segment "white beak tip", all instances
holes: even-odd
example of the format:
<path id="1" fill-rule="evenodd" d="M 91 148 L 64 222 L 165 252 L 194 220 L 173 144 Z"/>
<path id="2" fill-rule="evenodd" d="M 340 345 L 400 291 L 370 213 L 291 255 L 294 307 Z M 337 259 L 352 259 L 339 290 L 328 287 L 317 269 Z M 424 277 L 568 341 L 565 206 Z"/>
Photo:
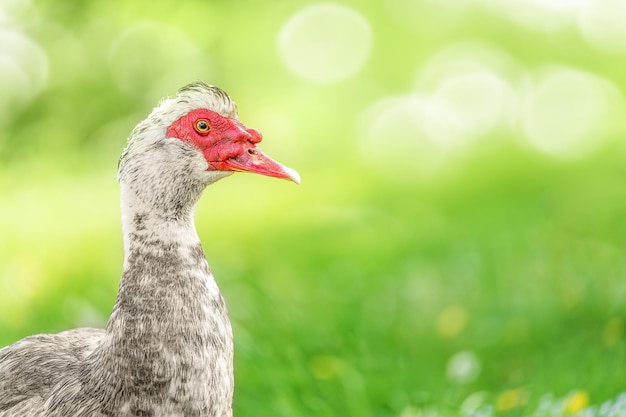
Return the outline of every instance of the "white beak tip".
<path id="1" fill-rule="evenodd" d="M 285 172 L 288 174 L 289 178 L 290 179 L 297 184 L 300 184 L 301 182 L 301 178 L 297 171 L 296 171 L 293 169 L 286 167 L 285 168 Z"/>

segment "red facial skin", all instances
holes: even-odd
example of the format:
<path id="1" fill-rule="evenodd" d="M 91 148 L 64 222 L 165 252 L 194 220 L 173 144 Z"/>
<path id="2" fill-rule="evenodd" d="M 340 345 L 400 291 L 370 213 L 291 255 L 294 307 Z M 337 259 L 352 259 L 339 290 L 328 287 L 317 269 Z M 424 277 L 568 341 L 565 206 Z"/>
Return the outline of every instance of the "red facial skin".
<path id="1" fill-rule="evenodd" d="M 196 109 L 175 121 L 168 129 L 166 133 L 167 137 L 177 138 L 191 144 L 201 150 L 209 165 L 209 170 L 240 171 L 253 172 L 268 176 L 289 179 L 299 184 L 299 177 L 294 171 L 282 165 L 263 154 L 255 145 L 263 139 L 261 133 L 255 129 L 247 128 L 238 120 L 225 117 L 216 112 L 206 109 Z"/>

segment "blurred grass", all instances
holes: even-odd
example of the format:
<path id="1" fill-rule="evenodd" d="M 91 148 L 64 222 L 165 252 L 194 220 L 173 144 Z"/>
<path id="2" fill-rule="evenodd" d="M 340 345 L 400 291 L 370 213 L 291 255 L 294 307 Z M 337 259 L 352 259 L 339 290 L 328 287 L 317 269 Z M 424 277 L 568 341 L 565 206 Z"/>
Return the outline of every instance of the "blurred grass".
<path id="1" fill-rule="evenodd" d="M 573 30 L 545 33 L 512 26 L 506 19 L 476 8 L 454 25 L 439 25 L 441 16 L 420 16 L 410 28 L 396 23 L 382 4 L 347 2 L 371 22 L 375 45 L 367 65 L 351 78 L 333 85 L 312 85 L 286 72 L 276 53 L 276 37 L 284 21 L 308 2 L 277 2 L 274 9 L 260 3 L 184 2 L 174 11 L 168 3 L 97 2 L 64 4 L 40 0 L 25 12 L 14 6 L 16 20 L 4 18 L 5 27 L 25 33 L 42 47 L 50 63 L 47 86 L 31 101 L 7 108 L 0 130 L 0 346 L 30 334 L 86 325 L 104 325 L 113 304 L 122 267 L 122 248 L 115 167 L 126 136 L 160 98 L 197 77 L 224 87 L 238 102 L 243 123 L 265 132 L 264 151 L 302 173 L 302 186 L 239 174 L 211 186 L 197 208 L 197 223 L 209 262 L 228 303 L 236 336 L 236 415 L 289 416 L 572 415 L 588 404 L 598 406 L 624 392 L 626 355 L 626 190 L 626 158 L 621 130 L 609 142 L 585 157 L 567 161 L 542 155 L 520 142 L 519 131 L 496 131 L 488 144 L 461 155 L 435 174 L 423 176 L 382 171 L 362 158 L 358 121 L 362 111 L 379 98 L 409 92 L 423 62 L 449 44 L 476 39 L 491 42 L 531 68 L 556 62 L 590 71 L 611 81 L 622 92 L 626 86 L 622 57 L 591 49 Z M 169 44 L 153 58 L 120 69 L 111 63 L 113 47 L 127 29 L 146 21 L 174 28 L 190 39 L 206 59 L 201 65 L 167 60 L 180 57 Z M 459 351 L 474 354 L 481 368 L 474 379 L 461 383 L 449 374 L 450 361 Z M 130 74 L 138 83 L 129 87 L 118 78 Z M 416 155 L 416 165 L 430 156 Z"/>
<path id="2" fill-rule="evenodd" d="M 545 392 L 564 396 L 573 389 L 583 389 L 598 403 L 619 394 L 626 382 L 622 367 L 626 357 L 623 320 L 626 264 L 624 256 L 624 192 L 618 180 L 624 173 L 622 160 L 610 155 L 566 169 L 542 165 L 530 160 L 517 162 L 532 169 L 533 175 L 520 175 L 519 166 L 505 166 L 486 173 L 464 170 L 444 183 L 392 188 L 362 171 L 363 184 L 344 191 L 332 186 L 338 180 L 323 172 L 311 172 L 301 187 L 247 175 L 227 179 L 208 190 L 197 212 L 200 233 L 210 262 L 229 303 L 237 340 L 237 413 L 244 415 L 399 415 L 409 406 L 454 410 L 473 392 L 486 391 L 495 398 L 504 389 L 523 387 L 535 403 Z M 3 230 L 14 238 L 3 251 L 4 286 L 14 290 L 4 302 L 2 342 L 7 343 L 31 333 L 58 331 L 71 326 L 103 324 L 113 302 L 121 264 L 121 241 L 118 229 L 115 180 L 111 174 L 88 178 L 56 178 L 39 185 L 15 183 L 22 200 L 8 198 L 21 214 L 2 215 L 5 220 L 25 215 L 29 207 L 46 207 L 28 222 L 3 224 Z M 469 384 L 455 384 L 446 378 L 446 362 L 459 350 L 474 351 L 483 366 L 480 376 Z M 437 324 L 443 312 L 455 305 L 468 317 L 457 333 L 441 334 Z M 28 188 L 31 200 L 23 198 L 23 186 Z"/>

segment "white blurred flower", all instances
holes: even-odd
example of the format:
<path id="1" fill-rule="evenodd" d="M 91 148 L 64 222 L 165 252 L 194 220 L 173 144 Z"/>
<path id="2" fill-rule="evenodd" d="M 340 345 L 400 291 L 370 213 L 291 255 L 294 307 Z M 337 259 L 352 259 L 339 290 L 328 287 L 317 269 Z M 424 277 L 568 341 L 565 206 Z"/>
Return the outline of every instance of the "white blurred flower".
<path id="1" fill-rule="evenodd" d="M 465 384 L 474 381 L 479 376 L 481 369 L 481 364 L 477 356 L 472 351 L 460 351 L 453 355 L 448 361 L 446 373 L 448 378 L 452 381 L 461 384 Z"/>

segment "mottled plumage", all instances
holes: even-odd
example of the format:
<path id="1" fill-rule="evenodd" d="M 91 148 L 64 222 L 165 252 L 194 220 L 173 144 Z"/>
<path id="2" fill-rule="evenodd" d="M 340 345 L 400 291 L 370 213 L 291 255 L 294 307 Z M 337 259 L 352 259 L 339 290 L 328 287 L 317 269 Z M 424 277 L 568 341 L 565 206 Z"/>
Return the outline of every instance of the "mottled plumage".
<path id="1" fill-rule="evenodd" d="M 167 137 L 165 133 L 170 125 L 194 109 L 204 108 L 230 119 L 238 118 L 235 103 L 220 89 L 199 82 L 183 87 L 174 98 L 164 100 L 132 133 L 119 165 L 125 254 L 124 269 L 117 298 L 106 329 L 76 329 L 56 334 L 31 336 L 0 350 L 0 417 L 106 417 L 145 416 L 223 417 L 232 415 L 233 375 L 233 339 L 226 306 L 206 261 L 193 221 L 193 208 L 206 186 L 233 172 L 207 169 L 207 159 L 192 143 Z M 294 179 L 296 174 L 266 174 Z"/>

